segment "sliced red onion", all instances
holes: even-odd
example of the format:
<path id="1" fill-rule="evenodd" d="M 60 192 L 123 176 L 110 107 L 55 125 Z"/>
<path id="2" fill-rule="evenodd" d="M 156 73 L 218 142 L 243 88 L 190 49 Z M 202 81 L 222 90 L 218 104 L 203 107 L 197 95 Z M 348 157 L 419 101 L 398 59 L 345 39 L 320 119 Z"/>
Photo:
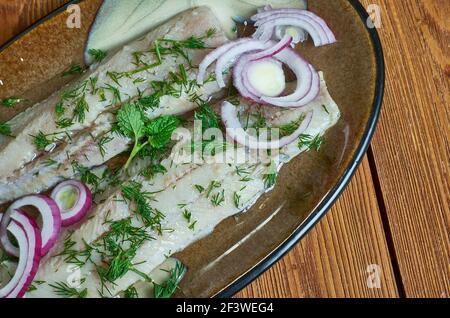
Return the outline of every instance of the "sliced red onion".
<path id="1" fill-rule="evenodd" d="M 17 210 L 11 215 L 11 219 L 18 223 L 25 231 L 28 243 L 28 248 L 26 257 L 27 261 L 24 271 L 17 285 L 7 297 L 10 298 L 22 298 L 28 290 L 36 275 L 39 265 L 41 257 L 41 249 L 42 243 L 40 231 L 36 222 L 22 210 Z"/>
<path id="2" fill-rule="evenodd" d="M 86 185 L 79 181 L 75 180 L 69 180 L 61 183 L 55 187 L 51 194 L 51 198 L 55 201 L 59 208 L 61 213 L 62 226 L 66 227 L 75 224 L 84 218 L 92 206 L 92 195 L 90 190 Z"/>
<path id="3" fill-rule="evenodd" d="M 224 88 L 226 85 L 224 81 L 223 74 L 224 69 L 231 64 L 234 63 L 237 58 L 242 55 L 249 52 L 256 51 L 264 50 L 272 46 L 273 44 L 269 42 L 264 42 L 257 40 L 253 40 L 248 40 L 237 45 L 232 47 L 222 55 L 218 59 L 216 63 L 215 76 L 216 74 L 216 80 L 220 88 Z"/>
<path id="4" fill-rule="evenodd" d="M 246 69 L 252 61 L 262 60 L 268 57 L 271 57 L 284 51 L 291 44 L 292 38 L 289 36 L 285 36 L 281 41 L 277 43 L 272 41 L 267 43 L 272 45 L 265 50 L 255 53 L 248 53 L 242 56 L 238 59 L 237 63 L 234 67 L 233 72 L 233 79 L 234 85 L 238 90 L 243 97 L 251 99 L 258 103 L 262 103 L 261 96 L 256 90 L 252 88 L 247 79 L 245 79 L 246 73 Z"/>
<path id="5" fill-rule="evenodd" d="M 28 251 L 28 242 L 26 234 L 24 229 L 20 225 L 15 222 L 11 222 L 7 228 L 7 231 L 11 233 L 15 238 L 18 244 L 21 253 L 19 256 L 19 260 L 16 268 L 16 272 L 7 284 L 0 289 L 0 298 L 4 298 L 8 296 L 15 288 L 19 282 L 24 272 L 27 263 Z"/>
<path id="6" fill-rule="evenodd" d="M 292 49 L 287 49 L 274 56 L 279 60 L 287 65 L 294 73 L 297 79 L 297 87 L 293 94 L 277 97 L 261 97 L 261 100 L 269 104 L 281 107 L 300 107 L 305 105 L 312 101 L 319 93 L 320 83 L 320 79 L 316 70 L 310 64 L 305 61 Z"/>
<path id="7" fill-rule="evenodd" d="M 221 56 L 233 47 L 239 44 L 249 41 L 251 39 L 245 38 L 243 39 L 239 39 L 235 41 L 227 43 L 219 47 L 211 52 L 207 55 L 205 57 L 200 64 L 199 67 L 197 79 L 197 83 L 200 85 L 204 84 L 205 76 L 208 67 Z"/>
<path id="8" fill-rule="evenodd" d="M 19 199 L 13 203 L 11 205 L 6 211 L 0 224 L 0 242 L 7 253 L 17 257 L 19 256 L 19 249 L 14 246 L 10 241 L 7 234 L 7 228 L 10 222 L 10 217 L 14 210 L 27 206 L 33 206 L 38 210 L 42 217 L 42 221 L 43 225 L 41 231 L 42 243 L 42 247 L 41 251 L 42 255 L 46 255 L 56 242 L 61 228 L 61 214 L 59 208 L 53 199 L 42 195 L 30 195 Z"/>
<path id="9" fill-rule="evenodd" d="M 275 27 L 283 25 L 288 26 L 297 26 L 307 31 L 313 39 L 316 46 L 331 44 L 336 42 L 336 37 L 324 20 L 310 11 L 290 8 L 280 9 L 264 11 L 257 14 L 251 18 L 255 23 L 258 29 L 253 37 L 263 40 L 267 37 L 271 37 L 274 31 Z M 303 22 L 306 23 L 302 26 Z"/>
<path id="10" fill-rule="evenodd" d="M 241 57 L 235 66 L 233 72 L 234 85 L 242 96 L 253 100 L 258 103 L 264 103 L 282 107 L 300 107 L 309 103 L 318 95 L 320 86 L 320 80 L 318 75 L 314 68 L 299 55 L 295 51 L 290 48 L 286 48 L 272 57 L 284 63 L 293 71 L 297 78 L 297 87 L 294 93 L 289 95 L 276 97 L 262 96 L 252 89 L 245 78 L 245 69 L 251 59 L 250 54 Z"/>
<path id="11" fill-rule="evenodd" d="M 267 41 L 271 39 L 276 26 L 285 25 L 293 26 L 301 28 L 308 32 L 312 39 L 316 47 L 322 46 L 327 44 L 327 38 L 326 34 L 324 34 L 322 29 L 318 29 L 312 22 L 310 18 L 305 16 L 303 17 L 298 17 L 292 18 L 288 17 L 284 17 L 272 20 L 270 20 L 262 26 L 263 30 L 262 34 L 256 38 L 262 41 Z"/>
<path id="12" fill-rule="evenodd" d="M 221 110 L 221 114 L 222 120 L 226 128 L 226 133 L 234 140 L 238 143 L 250 149 L 279 149 L 296 141 L 300 136 L 309 126 L 312 120 L 313 112 L 309 112 L 294 133 L 288 136 L 283 137 L 278 140 L 269 141 L 265 140 L 259 140 L 255 137 L 248 134 L 243 128 L 238 118 L 237 107 L 226 101 L 222 103 Z"/>

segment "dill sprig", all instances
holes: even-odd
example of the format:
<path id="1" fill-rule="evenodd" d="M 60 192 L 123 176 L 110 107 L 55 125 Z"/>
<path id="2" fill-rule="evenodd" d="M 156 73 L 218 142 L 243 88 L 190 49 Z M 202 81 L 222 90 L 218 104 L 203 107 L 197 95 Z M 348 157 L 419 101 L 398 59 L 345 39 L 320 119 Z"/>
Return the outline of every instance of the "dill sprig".
<path id="1" fill-rule="evenodd" d="M 298 148 L 300 149 L 307 148 L 305 149 L 319 151 L 324 141 L 324 137 L 320 135 L 319 134 L 313 137 L 313 136 L 305 134 L 303 134 L 299 137 Z"/>
<path id="2" fill-rule="evenodd" d="M 133 226 L 131 218 L 130 218 L 110 223 L 110 229 L 107 233 L 96 246 L 102 258 L 102 265 L 95 264 L 97 272 L 102 283 L 102 290 L 106 287 L 105 282 L 113 283 L 118 279 L 122 277 L 129 271 L 134 269 L 135 265 L 131 262 L 135 257 L 138 249 L 142 246 L 143 243 L 152 239 L 145 228 Z"/>
<path id="3" fill-rule="evenodd" d="M 139 298 L 139 295 L 135 287 L 131 286 L 129 288 L 124 291 L 124 298 Z"/>
<path id="4" fill-rule="evenodd" d="M 218 206 L 222 204 L 225 201 L 224 190 L 223 188 L 222 191 L 218 192 L 215 194 L 211 196 L 211 202 L 213 205 L 214 206 Z"/>
<path id="5" fill-rule="evenodd" d="M 87 288 L 83 289 L 80 291 L 77 289 L 69 286 L 67 283 L 63 282 L 58 282 L 54 284 L 49 284 L 49 285 L 54 291 L 57 295 L 68 298 L 86 298 L 88 293 Z"/>
<path id="6" fill-rule="evenodd" d="M 39 133 L 35 136 L 31 136 L 34 138 L 33 141 L 34 145 L 35 145 L 37 150 L 41 151 L 45 150 L 47 146 L 48 146 L 54 142 L 54 140 L 47 138 L 50 136 L 45 134 L 41 131 L 39 131 Z"/>
<path id="7" fill-rule="evenodd" d="M 6 107 L 12 107 L 26 100 L 23 98 L 17 97 L 13 96 L 15 97 L 11 97 L 1 100 L 0 101 L 0 105 Z"/>
<path id="8" fill-rule="evenodd" d="M 67 70 L 63 72 L 62 76 L 64 77 L 83 73 L 83 69 L 80 64 L 72 64 Z"/>
<path id="9" fill-rule="evenodd" d="M 107 52 L 103 51 L 99 49 L 89 49 L 88 53 L 93 57 L 96 62 L 100 62 L 104 60 L 107 56 Z"/>
<path id="10" fill-rule="evenodd" d="M 170 275 L 169 279 L 161 285 L 154 283 L 154 294 L 155 298 L 170 298 L 177 289 L 179 283 L 186 272 L 186 268 L 181 262 L 177 262 L 175 267 L 169 271 L 167 271 Z"/>

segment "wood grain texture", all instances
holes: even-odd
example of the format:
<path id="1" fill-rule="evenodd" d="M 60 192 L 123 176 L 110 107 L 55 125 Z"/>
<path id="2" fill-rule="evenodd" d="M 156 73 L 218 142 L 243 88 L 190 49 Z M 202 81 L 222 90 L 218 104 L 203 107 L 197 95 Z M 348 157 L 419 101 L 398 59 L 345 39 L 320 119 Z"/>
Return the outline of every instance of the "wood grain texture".
<path id="1" fill-rule="evenodd" d="M 349 186 L 328 213 L 292 251 L 254 282 L 238 294 L 237 297 L 397 297 L 398 293 L 392 269 L 390 256 L 387 247 L 367 157 L 365 158 Z M 368 265 L 378 265 L 381 271 L 380 288 L 368 288 L 367 281 L 369 277 Z"/>
<path id="2" fill-rule="evenodd" d="M 449 144 L 450 108 L 450 6 L 448 1 L 395 1 L 391 0 L 379 1 L 368 0 L 363 3 L 378 3 L 382 10 L 382 26 L 379 31 L 386 51 L 386 61 L 387 79 L 384 106 L 379 126 L 372 144 L 373 153 L 383 199 L 406 295 L 410 297 L 450 297 L 450 291 L 450 187 L 450 148 Z"/>

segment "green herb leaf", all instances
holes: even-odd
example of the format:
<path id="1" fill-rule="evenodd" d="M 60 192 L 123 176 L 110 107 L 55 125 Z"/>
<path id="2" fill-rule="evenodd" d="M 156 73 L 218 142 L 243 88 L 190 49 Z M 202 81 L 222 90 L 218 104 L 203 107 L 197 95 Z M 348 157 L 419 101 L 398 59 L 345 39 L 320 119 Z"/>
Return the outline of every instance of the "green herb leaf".
<path id="1" fill-rule="evenodd" d="M 176 290 L 180 281 L 186 272 L 186 268 L 181 262 L 177 262 L 177 265 L 173 269 L 169 271 L 170 276 L 168 280 L 164 283 L 160 285 L 154 283 L 154 294 L 155 298 L 170 298 Z"/>
<path id="2" fill-rule="evenodd" d="M 144 129 L 144 123 L 141 112 L 135 105 L 131 104 L 125 104 L 118 112 L 117 116 L 118 124 L 121 132 L 126 136 L 135 140 L 138 140 L 143 135 Z"/>
<path id="3" fill-rule="evenodd" d="M 0 105 L 4 106 L 5 107 L 11 107 L 15 105 L 24 101 L 25 99 L 18 97 L 12 97 L 8 98 L 5 99 L 1 100 L 0 101 Z"/>
<path id="4" fill-rule="evenodd" d="M 53 284 L 49 284 L 49 285 L 54 291 L 57 295 L 68 298 L 86 298 L 88 292 L 86 288 L 80 291 L 78 291 L 78 289 L 71 287 L 66 283 L 64 282 L 60 282 Z"/>
<path id="5" fill-rule="evenodd" d="M 88 52 L 94 59 L 96 62 L 100 62 L 104 60 L 106 58 L 107 54 L 108 53 L 99 49 L 90 49 Z"/>
<path id="6" fill-rule="evenodd" d="M 46 135 L 41 131 L 35 136 L 33 136 L 34 138 L 33 142 L 37 149 L 37 150 L 41 151 L 45 150 L 47 146 L 53 143 L 53 140 L 49 139 L 47 135 Z"/>
<path id="7" fill-rule="evenodd" d="M 156 119 L 149 123 L 146 127 L 146 134 L 149 138 L 149 142 L 152 147 L 157 148 L 162 148 L 167 145 L 167 144 L 171 139 L 173 133 L 175 129 L 177 129 L 180 124 L 180 120 L 175 116 L 164 116 Z"/>
<path id="8" fill-rule="evenodd" d="M 63 72 L 62 76 L 64 77 L 83 73 L 83 68 L 78 64 L 74 64 L 70 66 L 70 68 Z"/>
<path id="9" fill-rule="evenodd" d="M 0 135 L 9 136 L 11 136 L 11 126 L 7 123 L 0 123 Z"/>

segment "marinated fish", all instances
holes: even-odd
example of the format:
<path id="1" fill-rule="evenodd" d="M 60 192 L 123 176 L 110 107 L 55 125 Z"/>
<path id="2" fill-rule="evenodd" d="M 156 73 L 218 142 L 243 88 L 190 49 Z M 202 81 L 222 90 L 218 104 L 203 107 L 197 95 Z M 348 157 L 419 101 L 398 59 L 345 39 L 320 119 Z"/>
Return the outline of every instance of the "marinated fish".
<path id="1" fill-rule="evenodd" d="M 152 31 L 144 37 L 125 46 L 105 62 L 88 71 L 78 80 L 52 95 L 9 121 L 14 138 L 1 138 L 0 143 L 0 160 L 2 167 L 0 174 L 0 182 L 14 182 L 12 174 L 43 154 L 49 148 L 36 146 L 36 136 L 51 139 L 56 143 L 66 141 L 68 137 L 90 127 L 99 115 L 131 99 L 153 94 L 157 90 L 160 95 L 167 95 L 167 91 L 175 88 L 163 85 L 167 78 L 182 72 L 181 76 L 196 77 L 191 64 L 202 59 L 209 49 L 225 43 L 227 39 L 220 27 L 220 23 L 208 8 L 201 7 L 184 12 Z M 148 107 L 147 116 L 154 117 L 166 114 L 176 114 L 183 113 L 196 106 L 194 102 L 185 103 L 179 102 L 178 98 L 188 99 L 188 94 L 211 95 L 219 89 L 213 80 L 200 87 L 189 85 L 190 90 L 182 92 L 179 96 L 173 92 L 169 92 L 171 96 L 161 98 L 162 107 Z M 179 70 L 180 64 L 184 66 L 183 70 Z M 160 85 L 151 87 L 151 83 Z"/>
<path id="2" fill-rule="evenodd" d="M 268 165 L 255 154 L 241 147 L 228 147 L 221 153 L 216 154 L 209 163 L 197 164 L 173 160 L 179 148 L 161 163 L 168 172 L 151 180 L 138 176 L 131 178 L 127 185 L 139 185 L 138 193 L 145 193 L 150 215 L 144 215 L 140 203 L 130 199 L 123 187 L 117 190 L 93 209 L 88 219 L 70 235 L 63 238 L 53 255 L 42 261 L 36 280 L 45 282 L 32 292 L 28 293 L 28 297 L 58 297 L 55 286 L 58 282 L 65 282 L 76 276 L 80 283 L 79 288 L 87 291 L 88 297 L 114 297 L 131 286 L 145 282 L 148 275 L 169 256 L 179 251 L 212 232 L 215 226 L 228 217 L 246 210 L 264 193 L 268 191 L 267 176 L 274 172 L 270 170 L 274 165 L 276 172 L 285 163 L 307 149 L 295 143 L 285 147 L 270 157 L 272 164 Z M 325 131 L 336 123 L 340 115 L 338 107 L 330 96 L 322 78 L 320 95 L 311 103 L 303 108 L 281 111 L 275 108 L 265 106 L 268 125 L 274 127 L 293 123 L 308 112 L 313 112 L 312 120 L 305 134 L 312 136 L 323 135 Z M 121 245 L 123 253 L 121 260 L 128 259 L 127 263 L 115 268 L 117 259 L 111 254 L 111 240 Z M 127 235 L 123 230 L 141 232 L 139 244 L 123 238 Z M 249 110 L 254 112 L 257 106 L 241 100 L 239 106 L 243 112 Z M 238 158 L 246 158 L 241 163 Z"/>

